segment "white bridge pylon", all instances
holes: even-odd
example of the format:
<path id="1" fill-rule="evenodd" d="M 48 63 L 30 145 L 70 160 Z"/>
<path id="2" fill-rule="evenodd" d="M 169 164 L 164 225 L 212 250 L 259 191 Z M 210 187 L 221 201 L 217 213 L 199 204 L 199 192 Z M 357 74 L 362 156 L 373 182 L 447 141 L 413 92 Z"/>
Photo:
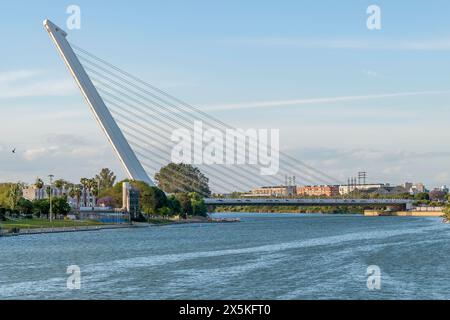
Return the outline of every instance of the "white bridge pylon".
<path id="1" fill-rule="evenodd" d="M 87 102 L 98 123 L 107 137 L 126 172 L 129 179 L 145 182 L 154 187 L 154 184 L 139 161 L 122 132 L 118 126 L 97 90 L 73 50 L 66 38 L 67 33 L 47 19 L 43 23 L 45 28 L 56 46 L 65 63 L 76 82 Z"/>

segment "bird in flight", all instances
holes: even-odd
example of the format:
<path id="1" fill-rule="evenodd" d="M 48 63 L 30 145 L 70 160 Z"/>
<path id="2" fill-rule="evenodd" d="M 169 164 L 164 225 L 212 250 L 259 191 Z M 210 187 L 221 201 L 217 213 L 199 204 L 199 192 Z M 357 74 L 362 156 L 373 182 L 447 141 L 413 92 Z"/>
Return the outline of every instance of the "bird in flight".
<path id="1" fill-rule="evenodd" d="M 15 147 L 12 151 L 13 155 L 14 154 L 16 153 L 16 149 Z"/>

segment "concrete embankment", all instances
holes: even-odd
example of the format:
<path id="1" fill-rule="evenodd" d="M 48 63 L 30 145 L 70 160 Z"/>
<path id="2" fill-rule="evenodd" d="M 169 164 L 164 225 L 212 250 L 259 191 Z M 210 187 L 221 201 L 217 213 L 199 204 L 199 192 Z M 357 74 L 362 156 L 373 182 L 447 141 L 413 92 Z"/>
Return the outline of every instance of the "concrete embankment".
<path id="1" fill-rule="evenodd" d="M 237 222 L 241 220 L 235 219 L 210 219 L 203 217 L 194 217 L 186 220 L 160 220 L 157 222 L 145 222 L 141 223 L 135 222 L 132 224 L 106 225 L 86 226 L 67 227 L 51 228 L 40 228 L 22 229 L 15 233 L 11 233 L 5 230 L 0 230 L 0 236 L 10 236 L 31 235 L 51 233 L 81 232 L 88 231 L 109 230 L 113 229 L 134 228 L 138 228 L 154 226 L 160 226 L 182 224 L 214 223 Z"/>
<path id="2" fill-rule="evenodd" d="M 0 236 L 10 236 L 31 235 L 51 233 L 55 233 L 78 232 L 92 231 L 105 230 L 118 229 L 131 228 L 136 228 L 137 226 L 129 224 L 122 224 L 120 225 L 109 225 L 87 226 L 66 227 L 54 228 L 43 228 L 27 229 L 23 229 L 16 233 L 10 233 L 3 231 L 2 234 L 0 230 Z"/>
<path id="3" fill-rule="evenodd" d="M 185 220 L 181 219 L 177 220 L 164 220 L 158 219 L 152 222 L 152 221 L 141 223 L 134 223 L 135 225 L 143 227 L 144 226 L 159 226 L 174 225 L 191 224 L 195 224 L 226 223 L 239 222 L 242 220 L 235 218 L 213 218 L 215 219 L 204 217 L 199 216 L 195 216 Z"/>
<path id="4" fill-rule="evenodd" d="M 441 211 L 398 211 L 388 212 L 376 210 L 365 210 L 364 213 L 365 216 L 390 216 L 411 217 L 441 217 L 445 214 Z"/>

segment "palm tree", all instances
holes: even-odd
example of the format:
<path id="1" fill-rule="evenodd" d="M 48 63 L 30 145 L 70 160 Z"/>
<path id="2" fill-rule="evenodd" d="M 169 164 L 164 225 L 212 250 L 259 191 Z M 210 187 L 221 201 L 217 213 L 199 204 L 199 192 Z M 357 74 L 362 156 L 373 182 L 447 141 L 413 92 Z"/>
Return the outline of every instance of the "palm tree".
<path id="1" fill-rule="evenodd" d="M 87 190 L 93 195 L 95 196 L 94 192 L 95 193 L 97 193 L 98 189 L 97 184 L 98 186 L 98 182 L 95 179 L 91 178 L 93 179 L 88 179 L 86 183 Z M 93 204 L 92 202 L 93 206 L 94 206 L 94 201 Z"/>
<path id="2" fill-rule="evenodd" d="M 82 192 L 82 186 L 80 185 L 75 185 L 74 190 L 75 195 L 77 199 L 77 208 L 79 212 L 80 207 L 80 203 Z"/>
<path id="3" fill-rule="evenodd" d="M 44 186 L 44 183 L 42 179 L 38 177 L 35 182 L 34 186 L 39 190 L 39 194 L 40 192 Z"/>
<path id="4" fill-rule="evenodd" d="M 73 199 L 75 199 L 76 197 L 77 202 L 77 206 L 76 208 L 78 212 L 79 210 L 80 199 L 82 194 L 81 187 L 80 185 L 71 184 L 70 183 L 68 187 L 69 191 L 68 195 Z"/>
<path id="5" fill-rule="evenodd" d="M 86 206 L 87 202 L 87 195 L 88 191 L 90 193 L 94 191 L 97 187 L 97 183 L 98 183 L 95 179 L 91 178 L 92 179 L 87 178 L 83 178 L 79 180 L 81 181 L 80 182 L 83 187 L 84 191 L 84 203 Z"/>
<path id="6" fill-rule="evenodd" d="M 95 176 L 95 178 L 98 182 L 99 186 L 99 188 L 103 189 L 107 189 L 113 187 L 116 177 L 114 174 L 114 172 L 107 168 L 103 168 L 98 175 Z"/>
<path id="7" fill-rule="evenodd" d="M 89 181 L 89 179 L 87 178 L 81 178 L 80 181 L 80 183 L 83 189 L 83 201 L 85 206 L 87 201 L 86 196 L 86 191 L 88 187 Z"/>
<path id="8" fill-rule="evenodd" d="M 63 188 L 66 183 L 66 181 L 62 179 L 57 179 L 59 180 L 54 181 L 54 184 L 56 188 L 61 189 Z"/>
<path id="9" fill-rule="evenodd" d="M 66 195 L 67 190 L 69 189 L 72 184 L 67 181 L 63 179 L 59 179 L 54 182 L 55 187 L 60 191 L 61 195 Z"/>

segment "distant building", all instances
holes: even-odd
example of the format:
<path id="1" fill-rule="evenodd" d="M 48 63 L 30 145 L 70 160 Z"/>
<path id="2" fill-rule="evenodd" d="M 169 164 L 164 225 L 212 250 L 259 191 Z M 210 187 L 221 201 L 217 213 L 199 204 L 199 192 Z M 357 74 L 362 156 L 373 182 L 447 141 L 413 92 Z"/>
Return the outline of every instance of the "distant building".
<path id="1" fill-rule="evenodd" d="M 377 194 L 378 195 L 397 195 L 404 194 L 408 193 L 408 190 L 403 186 L 386 186 L 373 190 L 369 191 L 369 193 L 373 195 Z"/>
<path id="2" fill-rule="evenodd" d="M 122 209 L 129 213 L 130 214 L 132 218 L 137 218 L 139 216 L 140 212 L 139 194 L 139 190 L 135 189 L 130 183 L 126 182 L 125 181 L 122 185 Z"/>
<path id="3" fill-rule="evenodd" d="M 339 188 L 339 194 L 342 195 L 346 195 L 354 191 L 374 191 L 381 188 L 390 187 L 390 184 L 376 183 L 374 184 L 356 184 L 340 185 Z"/>
<path id="4" fill-rule="evenodd" d="M 96 197 L 87 189 L 81 187 L 81 196 L 78 202 L 76 197 L 72 198 L 69 194 L 69 189 L 65 188 L 57 188 L 54 186 L 44 185 L 43 188 L 39 189 L 34 185 L 31 185 L 23 189 L 23 197 L 28 200 L 32 201 L 37 200 L 48 199 L 49 195 L 48 190 L 51 189 L 52 197 L 66 197 L 69 204 L 72 208 L 76 208 L 78 204 L 82 207 L 91 207 L 95 206 L 96 202 Z"/>
<path id="5" fill-rule="evenodd" d="M 256 188 L 251 191 L 251 195 L 255 197 L 290 197 L 296 195 L 296 186 L 268 186 L 264 187 Z"/>
<path id="6" fill-rule="evenodd" d="M 140 213 L 140 195 L 139 190 L 135 188 L 128 182 L 124 182 L 122 185 L 122 208 L 115 208 L 108 206 L 102 205 L 101 201 L 98 202 L 100 206 L 84 207 L 80 207 L 80 219 L 84 220 L 87 219 L 101 221 L 107 223 L 123 223 L 132 219 L 139 217 Z"/>
<path id="7" fill-rule="evenodd" d="M 331 197 L 339 195 L 339 186 L 331 185 L 320 185 L 318 186 L 309 186 L 297 187 L 297 196 L 322 196 Z"/>
<path id="8" fill-rule="evenodd" d="M 414 184 L 410 182 L 405 182 L 403 185 L 404 188 L 409 191 L 413 186 Z"/>
<path id="9" fill-rule="evenodd" d="M 424 185 L 423 183 L 415 183 L 417 184 L 413 184 L 409 189 L 409 193 L 412 195 L 418 194 L 420 193 L 424 193 L 428 191 Z"/>

